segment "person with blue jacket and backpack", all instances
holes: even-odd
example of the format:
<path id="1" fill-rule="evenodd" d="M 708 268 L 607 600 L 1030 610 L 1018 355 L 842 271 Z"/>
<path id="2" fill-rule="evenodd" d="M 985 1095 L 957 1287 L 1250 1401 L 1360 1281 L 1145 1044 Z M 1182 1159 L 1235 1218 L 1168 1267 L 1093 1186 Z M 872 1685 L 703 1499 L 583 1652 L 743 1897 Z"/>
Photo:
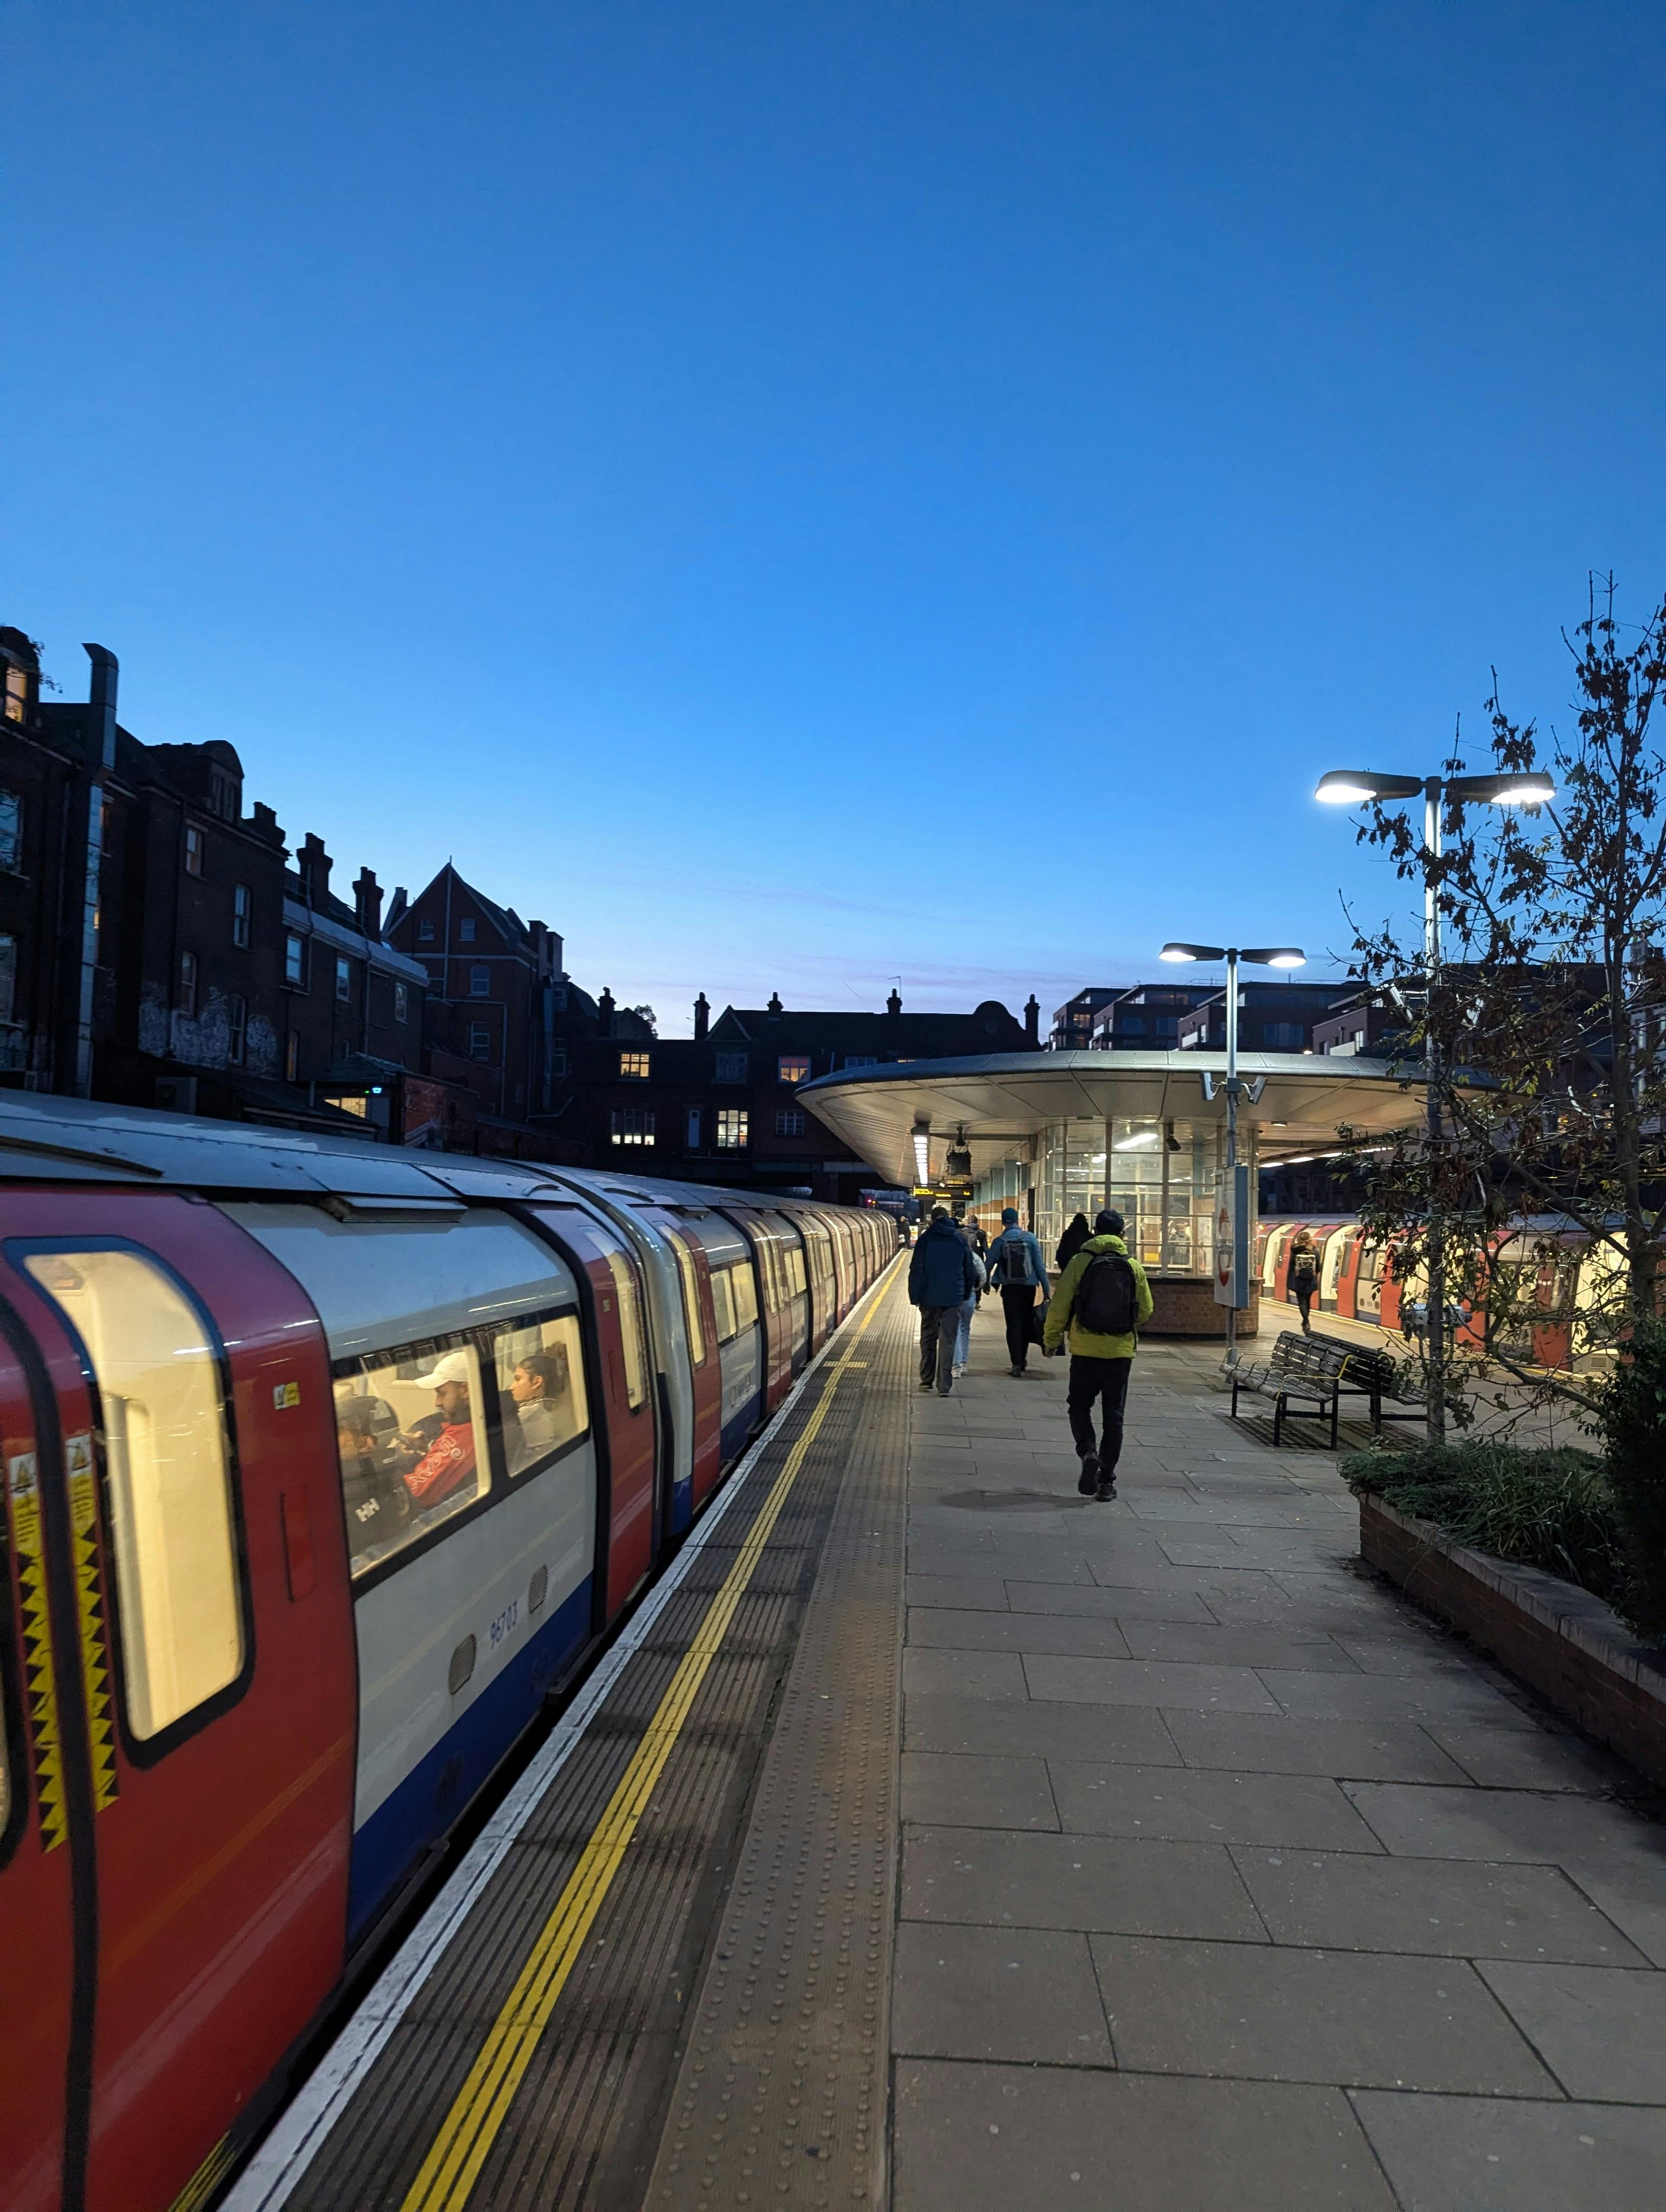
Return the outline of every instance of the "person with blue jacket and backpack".
<path id="1" fill-rule="evenodd" d="M 952 1389 L 955 1353 L 963 1304 L 974 1298 L 982 1279 L 982 1270 L 968 1243 L 944 1208 L 937 1206 L 913 1251 L 909 1276 L 909 1297 L 921 1312 L 920 1389 L 947 1396 Z"/>
<path id="2" fill-rule="evenodd" d="M 1025 1374 L 1034 1309 L 1037 1294 L 1046 1304 L 1048 1279 L 1041 1246 L 1034 1236 L 1019 1226 L 1017 1210 L 1009 1206 L 1001 1212 L 1002 1231 L 988 1247 L 987 1260 L 990 1285 L 1000 1291 L 1012 1377 L 1020 1378 Z"/>
<path id="3" fill-rule="evenodd" d="M 1122 1442 L 1126 1397 L 1139 1327 L 1150 1318 L 1154 1302 L 1143 1267 L 1127 1252 L 1122 1214 L 1110 1209 L 1097 1215 L 1093 1234 L 1067 1266 L 1048 1310 L 1043 1344 L 1048 1356 L 1057 1356 L 1067 1336 L 1071 1355 L 1067 1408 L 1073 1440 L 1081 1462 L 1078 1492 L 1107 1502 L 1116 1495 L 1116 1472 Z M 1096 1443 L 1092 1408 L 1101 1401 L 1103 1438 Z"/>

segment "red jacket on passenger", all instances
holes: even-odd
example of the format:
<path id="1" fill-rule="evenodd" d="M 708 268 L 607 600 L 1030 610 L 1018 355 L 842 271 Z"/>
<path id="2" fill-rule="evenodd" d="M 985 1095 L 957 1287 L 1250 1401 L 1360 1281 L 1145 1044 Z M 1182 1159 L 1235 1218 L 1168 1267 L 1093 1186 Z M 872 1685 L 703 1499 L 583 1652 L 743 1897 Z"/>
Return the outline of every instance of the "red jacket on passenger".
<path id="1" fill-rule="evenodd" d="M 471 1420 L 442 1426 L 422 1459 L 404 1476 L 405 1485 L 420 1507 L 432 1506 L 471 1480 L 475 1471 L 475 1445 Z"/>

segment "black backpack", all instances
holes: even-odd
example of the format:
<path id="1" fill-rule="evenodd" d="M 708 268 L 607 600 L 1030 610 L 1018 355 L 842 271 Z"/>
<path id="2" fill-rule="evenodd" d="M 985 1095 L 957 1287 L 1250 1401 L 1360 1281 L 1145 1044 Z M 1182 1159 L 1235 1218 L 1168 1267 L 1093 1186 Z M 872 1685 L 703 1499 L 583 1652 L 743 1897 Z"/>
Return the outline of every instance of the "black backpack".
<path id="1" fill-rule="evenodd" d="M 1002 1286 L 1022 1286 L 1031 1282 L 1028 1247 L 1015 1236 L 1004 1236 L 1000 1241 L 1000 1254 Z"/>
<path id="2" fill-rule="evenodd" d="M 1138 1309 L 1137 1280 L 1130 1261 L 1120 1253 L 1104 1253 L 1092 1255 L 1079 1282 L 1072 1316 L 1073 1321 L 1085 1331 L 1097 1335 L 1120 1336 L 1132 1333 L 1136 1327 Z"/>

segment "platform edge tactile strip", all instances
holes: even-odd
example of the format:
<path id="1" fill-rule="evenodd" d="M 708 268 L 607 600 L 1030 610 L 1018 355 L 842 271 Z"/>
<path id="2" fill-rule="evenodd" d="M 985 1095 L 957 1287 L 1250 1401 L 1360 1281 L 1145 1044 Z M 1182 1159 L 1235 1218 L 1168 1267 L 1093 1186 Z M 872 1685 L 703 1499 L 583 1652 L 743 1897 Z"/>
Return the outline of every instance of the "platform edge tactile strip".
<path id="1" fill-rule="evenodd" d="M 721 2212 L 739 2205 L 881 2207 L 887 2199 L 888 1997 L 897 1868 L 907 1396 L 914 1364 L 912 1313 L 897 1300 L 873 1346 L 859 1424 L 768 1749 L 734 1881 L 705 1967 L 645 2203 L 645 2212 Z"/>

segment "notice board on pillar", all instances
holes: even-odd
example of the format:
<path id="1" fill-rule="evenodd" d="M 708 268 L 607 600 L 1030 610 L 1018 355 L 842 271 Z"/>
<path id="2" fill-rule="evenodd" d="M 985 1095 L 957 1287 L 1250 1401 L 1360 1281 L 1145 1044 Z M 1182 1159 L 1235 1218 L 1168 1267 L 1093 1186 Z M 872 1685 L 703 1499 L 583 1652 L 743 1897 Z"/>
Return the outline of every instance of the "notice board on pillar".
<path id="1" fill-rule="evenodd" d="M 1214 1300 L 1223 1306 L 1241 1310 L 1249 1307 L 1249 1278 L 1251 1241 L 1250 1231 L 1250 1168 L 1241 1165 L 1217 1177 L 1214 1226 Z"/>

